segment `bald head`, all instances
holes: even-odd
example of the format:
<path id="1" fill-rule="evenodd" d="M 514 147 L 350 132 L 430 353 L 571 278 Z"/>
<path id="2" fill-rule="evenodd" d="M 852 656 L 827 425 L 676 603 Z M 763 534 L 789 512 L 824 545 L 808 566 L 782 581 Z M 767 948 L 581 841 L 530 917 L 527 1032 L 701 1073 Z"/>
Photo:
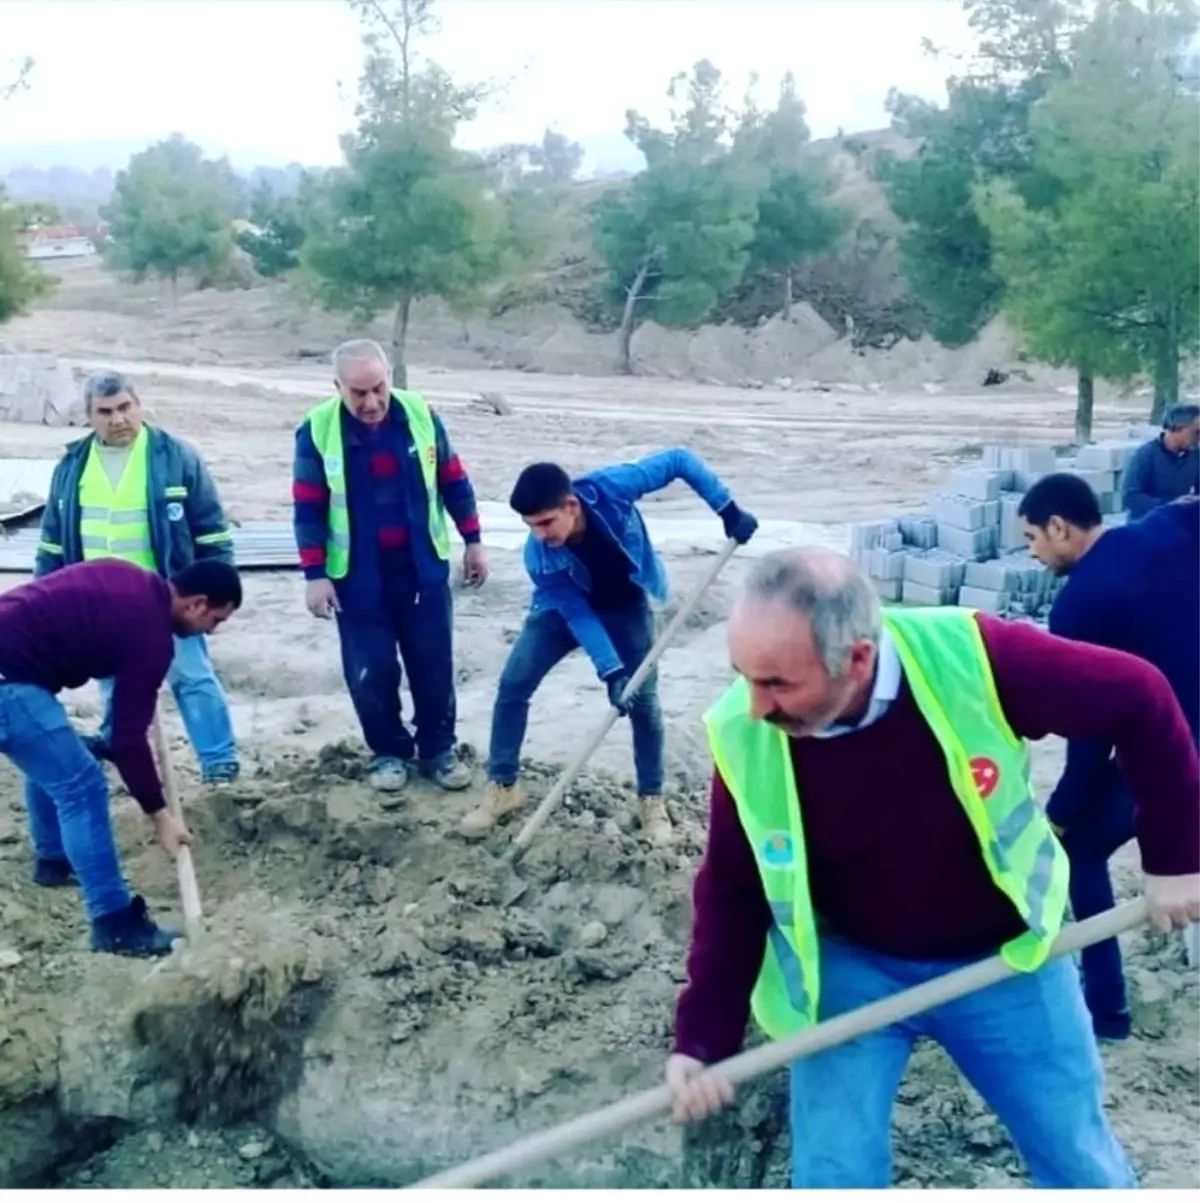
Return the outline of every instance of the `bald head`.
<path id="1" fill-rule="evenodd" d="M 754 716 L 776 723 L 794 736 L 814 735 L 834 721 L 849 714 L 870 695 L 882 618 L 875 588 L 846 555 L 824 547 L 812 546 L 781 550 L 757 561 L 742 587 L 729 624 L 729 640 L 732 665 L 750 684 Z"/>
<path id="2" fill-rule="evenodd" d="M 356 339 L 344 342 L 335 349 L 332 358 L 335 375 L 335 384 L 345 406 L 358 419 L 369 425 L 378 425 L 386 419 L 391 396 L 391 371 L 386 354 L 377 342 L 367 339 Z"/>

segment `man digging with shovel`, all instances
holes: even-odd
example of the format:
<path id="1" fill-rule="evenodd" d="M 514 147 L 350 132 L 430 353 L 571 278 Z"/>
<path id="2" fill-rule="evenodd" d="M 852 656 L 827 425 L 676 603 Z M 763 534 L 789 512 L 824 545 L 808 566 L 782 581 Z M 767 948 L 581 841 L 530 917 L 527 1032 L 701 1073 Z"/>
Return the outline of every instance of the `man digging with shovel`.
<path id="1" fill-rule="evenodd" d="M 732 1099 L 732 1083 L 706 1066 L 738 1051 L 750 1011 L 772 1040 L 915 986 L 999 951 L 1017 976 L 793 1063 L 791 1073 L 792 1180 L 796 1188 L 886 1188 L 892 1183 L 889 1123 L 898 1085 L 917 1038 L 936 1039 L 1006 1125 L 1037 1186 L 1132 1188 L 1135 1176 L 1104 1115 L 1101 1063 L 1075 965 L 1068 958 L 1046 961 L 1063 923 L 1069 874 L 1065 853 L 1032 793 L 1025 740 L 1057 735 L 1112 744 L 1133 798 L 1150 921 L 1165 931 L 1200 917 L 1200 762 L 1182 711 L 1161 671 L 1140 659 L 957 608 L 881 612 L 874 589 L 847 557 L 810 547 L 773 554 L 755 564 L 731 617 L 728 642 L 738 680 L 705 716 L 715 764 L 708 845 L 696 882 L 687 985 L 677 1005 L 675 1050 L 665 1071 L 677 1121 L 699 1119 Z"/>
<path id="2" fill-rule="evenodd" d="M 50 887 L 79 884 L 91 926 L 92 950 L 131 956 L 167 955 L 179 933 L 157 926 L 140 896 L 132 895 L 122 875 L 110 821 L 108 788 L 101 768 L 72 725 L 57 694 L 95 680 L 113 680 L 111 734 L 106 749 L 132 796 L 151 820 L 162 848 L 174 857 L 192 838 L 181 820 L 169 811 L 147 739 L 160 691 L 175 656 L 175 638 L 210 633 L 240 606 L 243 593 L 236 568 L 219 560 L 196 561 L 168 581 L 157 574 L 117 559 L 101 559 L 67 567 L 0 595 L 0 748 L 25 776 L 31 838 L 36 858 L 35 884 Z"/>
<path id="3" fill-rule="evenodd" d="M 532 606 L 501 674 L 492 718 L 487 800 L 463 818 L 462 833 L 470 838 L 484 837 L 503 816 L 520 807 L 517 776 L 531 698 L 549 671 L 578 646 L 586 652 L 605 686 L 610 705 L 631 722 L 640 817 L 644 832 L 657 843 L 671 840 L 671 824 L 662 797 L 664 778 L 664 732 L 653 672 L 632 699 L 624 699 L 627 684 L 655 643 L 655 623 L 649 600 L 666 601 L 668 579 L 635 503 L 682 479 L 720 516 L 727 538 L 744 545 L 757 530 L 757 519 L 737 506 L 725 484 L 695 455 L 685 448 L 672 448 L 636 462 L 599 469 L 573 481 L 557 463 L 534 463 L 520 472 L 509 502 L 530 529 L 523 560 L 533 584 Z"/>

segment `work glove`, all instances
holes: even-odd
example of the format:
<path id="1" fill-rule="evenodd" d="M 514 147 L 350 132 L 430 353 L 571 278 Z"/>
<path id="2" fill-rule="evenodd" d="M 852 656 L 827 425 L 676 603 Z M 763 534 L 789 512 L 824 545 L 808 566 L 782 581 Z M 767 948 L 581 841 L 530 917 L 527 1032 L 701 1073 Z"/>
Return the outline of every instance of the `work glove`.
<path id="1" fill-rule="evenodd" d="M 757 519 L 751 514 L 740 509 L 732 499 L 719 512 L 726 536 L 741 545 L 747 543 L 758 528 Z"/>
<path id="2" fill-rule="evenodd" d="M 622 701 L 622 697 L 629 684 L 630 678 L 623 668 L 615 671 L 604 679 L 610 704 L 622 718 L 628 715 L 628 704 Z"/>

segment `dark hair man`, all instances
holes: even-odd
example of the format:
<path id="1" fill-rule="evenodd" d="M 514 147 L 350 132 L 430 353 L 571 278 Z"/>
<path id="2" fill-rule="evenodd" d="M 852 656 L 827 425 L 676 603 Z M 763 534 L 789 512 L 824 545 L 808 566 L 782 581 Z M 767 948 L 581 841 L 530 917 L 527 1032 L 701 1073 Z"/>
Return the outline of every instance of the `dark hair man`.
<path id="1" fill-rule="evenodd" d="M 140 399 L 132 383 L 120 373 L 105 370 L 89 376 L 82 389 L 92 434 L 71 444 L 54 472 L 37 552 L 35 575 L 43 576 L 69 564 L 113 556 L 169 578 L 193 562 L 214 560 L 233 564 L 232 540 L 215 484 L 201 456 L 191 445 L 146 422 Z M 239 771 L 236 742 L 226 697 L 210 659 L 203 634 L 177 638 L 168 680 L 206 783 L 234 781 Z M 112 681 L 98 682 L 105 709 L 98 746 L 110 739 Z"/>
<path id="2" fill-rule="evenodd" d="M 1185 716 L 1194 744 L 1200 743 L 1200 498 L 1185 498 L 1153 510 L 1143 520 L 1107 530 L 1101 526 L 1097 500 L 1086 482 L 1068 474 L 1055 474 L 1038 481 L 1023 498 L 1020 509 L 1032 554 L 1056 573 L 1069 576 L 1050 611 L 1049 628 L 1054 634 L 1131 653 L 1153 664 L 1165 676 Z M 1064 772 L 1047 805 L 1048 818 L 1058 827 L 1071 862 L 1070 897 L 1076 919 L 1084 919 L 1115 905 L 1107 861 L 1115 851 L 1135 836 L 1135 803 L 1110 741 L 1070 740 Z M 1126 1039 L 1131 1029 L 1119 944 L 1115 939 L 1082 951 L 1085 996 L 1097 1035 L 1109 1039 Z"/>
<path id="3" fill-rule="evenodd" d="M 671 838 L 671 825 L 662 796 L 664 782 L 663 727 L 654 672 L 627 705 L 621 702 L 627 683 L 653 645 L 656 628 L 649 600 L 664 601 L 669 590 L 665 569 L 653 546 L 636 502 L 682 478 L 721 518 L 726 536 L 745 544 L 757 528 L 756 519 L 736 506 L 728 489 L 695 453 L 674 447 L 636 462 L 598 469 L 573 481 L 558 464 L 542 462 L 524 468 L 514 486 L 509 503 L 530 528 L 523 560 L 533 584 L 532 607 L 502 672 L 492 718 L 487 800 L 463 819 L 463 834 L 479 837 L 520 804 L 517 776 L 531 698 L 548 672 L 577 646 L 585 651 L 605 685 L 610 703 L 630 718 L 641 822 L 648 836 L 660 843 Z"/>
<path id="4" fill-rule="evenodd" d="M 450 585 L 451 519 L 464 542 L 463 579 L 472 588 L 484 584 L 488 574 L 474 490 L 441 420 L 419 393 L 393 388 L 392 369 L 379 344 L 357 338 L 341 344 L 333 353 L 336 393 L 310 411 L 296 432 L 293 487 L 295 534 L 305 578 L 307 608 L 318 618 L 336 617 L 345 681 L 372 757 L 370 784 L 384 795 L 400 795 L 407 786 L 412 764 L 446 790 L 464 790 L 471 782 L 471 768 L 457 756 L 452 597 Z M 413 695 L 415 737 L 402 720 L 400 694 L 402 664 Z"/>
<path id="5" fill-rule="evenodd" d="M 1157 438 L 1146 443 L 1136 451 L 1128 463 L 1122 482 L 1123 503 L 1132 518 L 1140 518 L 1156 507 L 1186 495 L 1200 493 L 1200 405 L 1185 404 L 1172 407 L 1164 416 L 1163 431 Z"/>
<path id="6" fill-rule="evenodd" d="M 91 928 L 92 950 L 135 956 L 167 954 L 177 933 L 160 927 L 150 918 L 143 898 L 131 894 L 122 874 L 110 822 L 108 788 L 100 766 L 72 726 L 57 693 L 96 680 L 113 680 L 111 736 L 106 750 L 129 791 L 153 823 L 161 846 L 173 856 L 192 839 L 185 825 L 168 810 L 147 738 L 161 688 L 175 656 L 175 638 L 210 633 L 240 607 L 243 592 L 235 567 L 217 560 L 195 561 L 170 580 L 117 559 L 101 559 L 68 567 L 0 595 L 0 750 L 23 772 L 31 838 L 36 859 L 34 882 L 49 887 L 79 884 Z"/>

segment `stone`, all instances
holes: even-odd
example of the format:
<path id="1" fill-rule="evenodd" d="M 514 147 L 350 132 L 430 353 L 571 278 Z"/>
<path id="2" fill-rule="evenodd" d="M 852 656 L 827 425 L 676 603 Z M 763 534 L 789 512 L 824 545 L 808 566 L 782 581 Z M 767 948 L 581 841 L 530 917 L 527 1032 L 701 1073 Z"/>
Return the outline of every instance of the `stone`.
<path id="1" fill-rule="evenodd" d="M 603 943 L 609 932 L 602 922 L 596 920 L 583 924 L 578 933 L 578 942 L 583 947 L 595 947 Z"/>
<path id="2" fill-rule="evenodd" d="M 255 1161 L 265 1155 L 269 1148 L 268 1144 L 262 1141 L 253 1140 L 241 1145 L 238 1150 L 238 1154 L 243 1160 L 250 1161 Z"/>
<path id="3" fill-rule="evenodd" d="M 1 354 L 0 359 L 0 421 L 31 423 L 50 426 L 82 425 L 86 422 L 81 392 L 68 365 L 51 354 Z"/>
<path id="4" fill-rule="evenodd" d="M 0 970 L 13 968 L 22 963 L 23 959 L 20 953 L 12 949 L 4 949 L 0 951 Z"/>

